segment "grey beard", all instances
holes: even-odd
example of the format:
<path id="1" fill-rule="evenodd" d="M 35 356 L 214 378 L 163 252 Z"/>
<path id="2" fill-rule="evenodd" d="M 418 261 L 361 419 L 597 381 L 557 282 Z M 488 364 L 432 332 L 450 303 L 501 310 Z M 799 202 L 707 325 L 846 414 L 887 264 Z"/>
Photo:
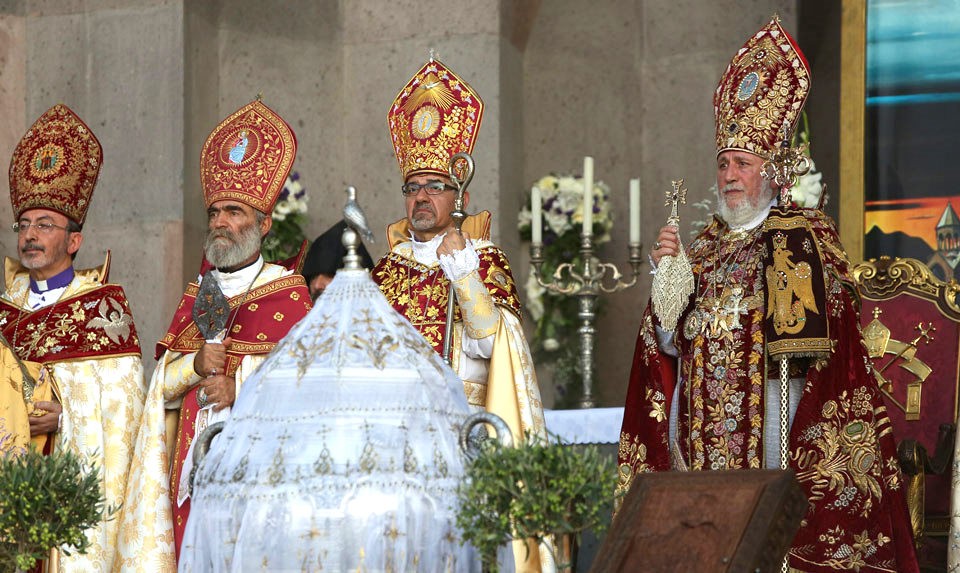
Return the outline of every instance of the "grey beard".
<path id="1" fill-rule="evenodd" d="M 224 229 L 209 231 L 204 246 L 204 252 L 207 259 L 212 265 L 218 268 L 229 268 L 237 266 L 251 258 L 261 248 L 261 239 L 257 225 L 250 225 L 235 235 L 231 232 Z M 225 237 L 234 241 L 227 243 L 219 242 L 214 239 Z"/>

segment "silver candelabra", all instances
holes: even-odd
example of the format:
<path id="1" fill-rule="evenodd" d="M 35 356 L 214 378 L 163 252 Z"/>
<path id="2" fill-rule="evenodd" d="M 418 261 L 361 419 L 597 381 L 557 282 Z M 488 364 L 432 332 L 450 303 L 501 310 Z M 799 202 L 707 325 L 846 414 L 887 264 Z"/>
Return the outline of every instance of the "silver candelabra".
<path id="1" fill-rule="evenodd" d="M 551 280 L 545 280 L 541 273 L 543 261 L 543 243 L 533 243 L 530 248 L 532 271 L 539 285 L 548 290 L 558 294 L 578 297 L 578 316 L 582 324 L 578 330 L 580 337 L 580 354 L 583 388 L 583 393 L 579 406 L 583 408 L 592 408 L 596 406 L 593 396 L 593 356 L 597 297 L 601 292 L 610 293 L 621 291 L 636 285 L 643 261 L 642 254 L 642 243 L 628 243 L 629 260 L 632 270 L 629 281 L 620 280 L 624 277 L 615 264 L 601 262 L 594 254 L 593 236 L 581 233 L 580 263 L 576 266 L 571 263 L 563 263 L 554 272 Z"/>

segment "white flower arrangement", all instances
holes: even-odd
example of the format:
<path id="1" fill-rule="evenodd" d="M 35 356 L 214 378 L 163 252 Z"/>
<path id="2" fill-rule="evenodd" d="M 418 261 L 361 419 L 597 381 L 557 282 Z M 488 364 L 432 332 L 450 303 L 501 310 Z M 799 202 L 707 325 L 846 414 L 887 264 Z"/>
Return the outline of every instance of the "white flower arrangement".
<path id="1" fill-rule="evenodd" d="M 812 157 L 810 160 L 810 170 L 804 175 L 799 178 L 797 184 L 791 188 L 791 200 L 800 207 L 807 208 L 818 208 L 824 189 L 822 182 L 823 174 L 817 170 Z"/>
<path id="2" fill-rule="evenodd" d="M 299 180 L 299 174 L 293 171 L 287 178 L 283 188 L 275 205 L 272 214 L 272 218 L 274 222 L 283 221 L 289 216 L 298 214 L 305 215 L 308 209 L 307 205 L 309 197 Z"/>
<path id="3" fill-rule="evenodd" d="M 543 176 L 532 186 L 540 189 L 543 206 L 543 219 L 545 223 L 544 241 L 545 245 L 551 242 L 548 237 L 552 232 L 553 238 L 558 238 L 573 230 L 578 238 L 583 224 L 584 184 L 582 177 L 567 175 L 551 175 Z M 594 244 L 601 244 L 610 241 L 609 232 L 613 225 L 609 202 L 610 188 L 601 181 L 595 181 L 592 189 L 593 199 L 593 218 Z M 524 237 L 529 240 L 531 217 L 529 200 L 518 215 L 518 228 Z"/>
<path id="4" fill-rule="evenodd" d="M 266 261 L 281 261 L 296 255 L 306 237 L 303 228 L 306 224 L 309 198 L 299 179 L 299 174 L 294 171 L 289 174 L 271 214 L 273 222 L 271 230 L 263 241 L 261 251 Z"/>

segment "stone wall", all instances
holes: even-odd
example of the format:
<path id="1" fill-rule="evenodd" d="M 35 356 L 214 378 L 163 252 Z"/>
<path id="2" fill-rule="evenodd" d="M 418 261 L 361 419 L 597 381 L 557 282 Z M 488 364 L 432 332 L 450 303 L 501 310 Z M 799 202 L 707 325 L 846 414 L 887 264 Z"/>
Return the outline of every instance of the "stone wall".
<path id="1" fill-rule="evenodd" d="M 661 198 L 673 178 L 685 177 L 690 193 L 683 220 L 703 218 L 689 205 L 706 197 L 713 180 L 713 127 L 711 95 L 720 74 L 738 46 L 776 11 L 793 30 L 796 0 L 593 0 L 398 0 L 185 1 L 181 0 L 0 0 L 0 154 L 7 158 L 29 124 L 53 103 L 64 102 L 85 119 L 104 145 L 104 165 L 85 230 L 78 266 L 98 265 L 108 247 L 114 254 L 113 280 L 126 286 L 151 370 L 153 343 L 162 335 L 185 283 L 196 275 L 205 223 L 197 160 L 204 139 L 221 119 L 259 94 L 292 125 L 300 144 L 295 167 L 310 196 L 310 236 L 315 236 L 340 219 L 344 185 L 355 185 L 373 227 L 380 230 L 403 215 L 399 173 L 387 133 L 386 112 L 396 93 L 429 56 L 430 50 L 473 85 L 487 104 L 475 154 L 477 166 L 469 210 L 488 209 L 494 213 L 493 238 L 507 249 L 520 285 L 527 279 L 528 255 L 515 230 L 522 195 L 533 180 L 549 172 L 580 171 L 584 154 L 596 157 L 596 177 L 611 185 L 618 220 L 604 258 L 626 267 L 627 179 L 642 177 L 644 243 L 649 246 L 666 215 Z M 637 327 L 649 293 L 650 277 L 645 272 L 638 287 L 606 298 L 606 313 L 598 323 L 597 386 L 602 405 L 622 405 Z M 0 234 L 2 252 L 15 255 L 15 236 Z M 368 245 L 374 258 L 387 249 L 379 230 L 376 245 Z M 0 200 L 0 217 L 11 221 L 8 202 Z"/>

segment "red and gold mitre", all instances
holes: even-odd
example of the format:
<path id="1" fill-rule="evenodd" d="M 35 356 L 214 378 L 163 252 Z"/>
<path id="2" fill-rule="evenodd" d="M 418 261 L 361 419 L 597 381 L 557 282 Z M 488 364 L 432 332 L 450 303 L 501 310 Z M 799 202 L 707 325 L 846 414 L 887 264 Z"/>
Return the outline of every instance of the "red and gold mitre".
<path id="1" fill-rule="evenodd" d="M 438 60 L 432 58 L 413 77 L 399 93 L 388 112 L 388 123 L 395 152 L 404 181 L 413 174 L 431 173 L 448 176 L 450 157 L 460 152 L 469 153 L 473 150 L 482 119 L 483 103 L 478 94 L 465 82 Z"/>
<path id="2" fill-rule="evenodd" d="M 718 153 L 732 149 L 744 150 L 765 158 L 785 137 L 790 138 L 796 126 L 809 92 L 811 79 L 808 63 L 794 40 L 780 25 L 779 18 L 775 16 L 772 20 L 751 37 L 736 54 L 721 78 L 714 95 L 714 109 L 716 121 L 716 141 Z"/>
<path id="3" fill-rule="evenodd" d="M 206 207 L 219 200 L 233 200 L 241 202 L 269 215 L 272 211 L 294 161 L 297 145 L 295 134 L 287 123 L 276 113 L 258 99 L 233 113 L 216 127 L 206 140 L 201 153 L 201 181 Z"/>
<path id="4" fill-rule="evenodd" d="M 29 209 L 42 208 L 60 212 L 82 226 L 91 200 L 102 162 L 102 148 L 94 134 L 76 114 L 63 104 L 57 104 L 41 115 L 21 139 L 13 153 L 9 169 L 9 184 L 14 217 L 18 219 L 22 213 Z"/>

